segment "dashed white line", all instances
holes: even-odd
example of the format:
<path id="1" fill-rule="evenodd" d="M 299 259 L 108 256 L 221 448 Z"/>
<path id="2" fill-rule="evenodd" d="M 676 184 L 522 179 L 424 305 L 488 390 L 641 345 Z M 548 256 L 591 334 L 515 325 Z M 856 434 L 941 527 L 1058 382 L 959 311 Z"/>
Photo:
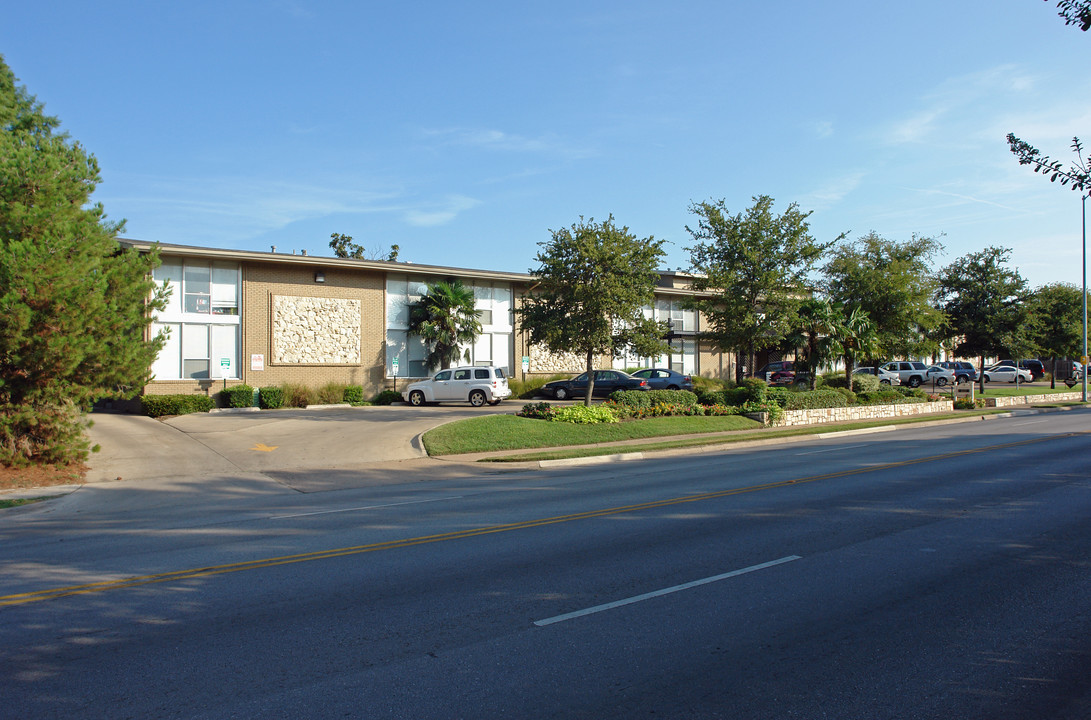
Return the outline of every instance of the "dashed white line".
<path id="1" fill-rule="evenodd" d="M 612 609 L 711 583 L 753 572 L 800 559 L 798 554 L 786 557 L 714 576 L 651 592 L 621 600 L 536 621 L 532 624 L 540 627 Z"/>
<path id="2" fill-rule="evenodd" d="M 327 514 L 394 507 L 408 505 L 428 503 L 460 498 L 463 496 L 449 496 L 424 500 L 410 501 L 377 505 L 319 511 L 287 515 L 271 516 L 270 520 L 302 517 Z"/>
<path id="3" fill-rule="evenodd" d="M 804 455 L 824 453 L 863 447 L 868 446 L 865 444 L 859 444 L 861 445 L 849 446 L 841 446 L 819 450 L 795 453 L 796 456 Z"/>

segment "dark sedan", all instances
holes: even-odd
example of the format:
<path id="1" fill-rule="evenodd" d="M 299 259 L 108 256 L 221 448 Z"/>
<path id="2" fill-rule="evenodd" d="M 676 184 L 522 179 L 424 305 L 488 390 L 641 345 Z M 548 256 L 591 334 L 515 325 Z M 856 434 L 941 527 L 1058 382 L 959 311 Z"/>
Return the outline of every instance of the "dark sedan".
<path id="1" fill-rule="evenodd" d="M 648 368 L 632 373 L 633 377 L 646 379 L 651 389 L 683 390 L 692 391 L 694 387 L 691 376 L 680 373 L 673 370 L 662 368 Z"/>
<path id="2" fill-rule="evenodd" d="M 591 397 L 606 397 L 617 390 L 650 390 L 647 379 L 634 377 L 620 371 L 612 370 L 596 370 L 594 376 L 594 385 Z M 585 372 L 571 379 L 549 382 L 541 388 L 540 393 L 558 400 L 563 400 L 575 397 L 585 397 L 587 393 L 588 379 L 588 373 Z"/>

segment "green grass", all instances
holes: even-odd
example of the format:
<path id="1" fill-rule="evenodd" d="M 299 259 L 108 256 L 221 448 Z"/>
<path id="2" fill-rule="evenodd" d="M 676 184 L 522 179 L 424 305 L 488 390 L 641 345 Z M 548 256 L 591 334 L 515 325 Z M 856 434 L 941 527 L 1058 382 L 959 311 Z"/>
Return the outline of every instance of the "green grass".
<path id="1" fill-rule="evenodd" d="M 49 495 L 42 497 L 9 499 L 0 500 L 0 509 L 5 509 L 19 506 L 38 502 L 50 499 Z"/>
<path id="2" fill-rule="evenodd" d="M 1033 385 L 1020 384 L 1017 389 L 1015 383 L 986 383 L 984 396 L 980 392 L 979 386 L 975 382 L 975 397 L 1002 397 L 1015 396 L 1046 395 L 1059 393 L 1082 392 L 1082 383 L 1070 388 L 1059 382 L 1055 389 L 1051 389 L 1046 381 L 1041 381 Z M 949 389 L 944 389 L 949 395 Z"/>
<path id="3" fill-rule="evenodd" d="M 618 442 L 637 439 L 703 433 L 714 433 L 761 428 L 760 423 L 741 416 L 711 417 L 665 417 L 611 424 L 581 425 L 524 418 L 511 415 L 493 415 L 453 422 L 426 432 L 423 437 L 424 446 L 430 455 L 444 455 Z"/>

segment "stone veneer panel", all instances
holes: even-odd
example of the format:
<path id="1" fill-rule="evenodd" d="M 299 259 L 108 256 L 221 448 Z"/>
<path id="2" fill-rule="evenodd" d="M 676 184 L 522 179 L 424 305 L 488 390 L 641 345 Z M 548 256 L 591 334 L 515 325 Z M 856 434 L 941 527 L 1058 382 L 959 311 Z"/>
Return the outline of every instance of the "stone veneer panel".
<path id="1" fill-rule="evenodd" d="M 361 302 L 355 299 L 283 296 L 274 296 L 272 311 L 273 347 L 273 363 L 292 364 L 360 364 L 361 330 Z"/>
<path id="2" fill-rule="evenodd" d="M 529 355 L 531 360 L 530 372 L 536 374 L 551 374 L 578 373 L 586 370 L 586 359 L 584 355 L 575 353 L 552 353 L 543 346 L 531 346 Z M 609 367 L 609 363 L 603 364 L 601 357 L 596 364 L 598 368 Z"/>

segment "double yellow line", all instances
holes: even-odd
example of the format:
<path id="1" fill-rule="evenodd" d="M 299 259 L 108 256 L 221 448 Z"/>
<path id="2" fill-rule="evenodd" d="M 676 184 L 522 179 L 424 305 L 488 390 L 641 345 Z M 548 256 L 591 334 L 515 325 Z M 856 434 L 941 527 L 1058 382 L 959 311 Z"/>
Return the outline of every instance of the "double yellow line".
<path id="1" fill-rule="evenodd" d="M 1050 440 L 1088 434 L 1082 431 L 958 451 L 934 456 L 858 468 L 713 492 L 697 494 L 604 509 L 398 540 L 226 564 L 77 585 L 0 596 L 0 607 L 31 603 L 58 598 L 231 573 L 414 546 L 519 530 L 574 521 L 642 511 L 815 482 L 949 459 L 983 452 L 1032 444 Z"/>

